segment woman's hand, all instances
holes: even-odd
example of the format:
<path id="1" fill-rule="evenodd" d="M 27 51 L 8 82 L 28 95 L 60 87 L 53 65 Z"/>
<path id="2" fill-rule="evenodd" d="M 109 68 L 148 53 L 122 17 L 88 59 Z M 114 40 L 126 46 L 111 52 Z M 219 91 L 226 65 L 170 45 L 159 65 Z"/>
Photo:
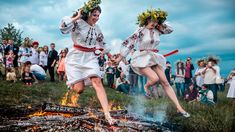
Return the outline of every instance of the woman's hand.
<path id="1" fill-rule="evenodd" d="M 119 56 L 114 60 L 115 64 L 119 64 L 119 63 L 123 58 L 123 56 L 119 55 L 121 56 Z"/>
<path id="2" fill-rule="evenodd" d="M 159 31 L 163 31 L 164 28 L 166 28 L 166 25 L 164 24 L 159 24 L 158 23 L 157 28 Z"/>
<path id="3" fill-rule="evenodd" d="M 78 14 L 76 16 L 72 17 L 72 21 L 74 22 L 79 19 L 80 19 L 82 15 L 81 16 L 82 10 L 80 8 L 79 11 L 78 11 L 74 14 Z"/>

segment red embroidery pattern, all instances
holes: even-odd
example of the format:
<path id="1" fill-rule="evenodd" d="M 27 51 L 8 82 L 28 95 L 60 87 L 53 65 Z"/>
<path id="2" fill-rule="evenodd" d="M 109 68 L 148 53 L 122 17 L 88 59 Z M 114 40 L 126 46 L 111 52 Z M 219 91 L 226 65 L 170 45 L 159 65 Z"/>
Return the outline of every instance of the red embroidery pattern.
<path id="1" fill-rule="evenodd" d="M 99 33 L 96 39 L 98 42 L 102 42 L 104 38 L 104 37 L 102 33 Z"/>
<path id="2" fill-rule="evenodd" d="M 125 40 L 122 45 L 125 46 L 127 46 L 129 42 L 128 40 Z"/>

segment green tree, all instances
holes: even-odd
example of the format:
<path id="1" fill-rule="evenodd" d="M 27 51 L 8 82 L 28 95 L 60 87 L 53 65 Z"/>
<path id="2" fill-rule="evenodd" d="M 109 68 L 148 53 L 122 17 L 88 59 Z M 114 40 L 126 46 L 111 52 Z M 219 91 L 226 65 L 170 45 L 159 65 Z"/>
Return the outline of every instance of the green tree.
<path id="1" fill-rule="evenodd" d="M 3 40 L 3 39 L 7 40 L 11 39 L 14 40 L 14 44 L 19 45 L 17 46 L 21 45 L 22 41 L 22 37 L 21 36 L 23 32 L 23 31 L 20 30 L 15 28 L 13 25 L 14 24 L 8 23 L 8 25 L 2 29 L 0 29 L 0 39 Z"/>

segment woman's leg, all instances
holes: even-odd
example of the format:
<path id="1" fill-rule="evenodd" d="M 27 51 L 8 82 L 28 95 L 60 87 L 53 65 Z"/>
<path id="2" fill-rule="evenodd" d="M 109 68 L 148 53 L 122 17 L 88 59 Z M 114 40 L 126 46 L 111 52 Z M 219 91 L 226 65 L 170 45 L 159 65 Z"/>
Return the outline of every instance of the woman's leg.
<path id="1" fill-rule="evenodd" d="M 172 87 L 170 85 L 166 78 L 164 71 L 158 66 L 156 66 L 153 68 L 155 72 L 156 72 L 159 77 L 161 85 L 162 85 L 164 90 L 170 99 L 172 100 L 176 107 L 179 112 L 185 112 L 185 111 L 181 106 L 179 103 L 179 102 Z"/>
<path id="2" fill-rule="evenodd" d="M 76 106 L 77 106 L 77 102 L 79 98 L 79 96 L 84 90 L 84 81 L 80 81 L 82 82 L 79 82 L 73 85 L 72 88 L 72 90 L 76 93 L 71 92 L 73 91 L 68 91 L 65 95 L 65 99 L 67 99 L 63 101 L 65 102 L 61 102 L 65 104 L 63 105 Z M 70 95 L 70 100 L 68 103 L 68 100 L 67 100 Z"/>
<path id="3" fill-rule="evenodd" d="M 156 85 L 156 83 L 159 79 L 158 75 L 154 72 L 154 70 L 149 67 L 145 67 L 147 68 L 141 68 L 140 71 L 143 75 L 147 76 L 148 80 L 146 84 L 144 85 L 144 89 L 147 94 L 149 94 L 149 89 L 148 91 L 149 87 L 150 87 L 154 85 L 155 83 Z"/>
<path id="4" fill-rule="evenodd" d="M 92 77 L 90 78 L 93 86 L 96 91 L 97 96 L 100 102 L 104 112 L 105 116 L 105 117 L 111 125 L 112 124 L 114 123 L 114 120 L 111 118 L 108 107 L 108 102 L 106 93 L 100 78 L 96 77 Z"/>
<path id="5" fill-rule="evenodd" d="M 91 80 L 93 86 L 96 91 L 97 96 L 99 100 L 104 111 L 104 113 L 105 113 L 109 112 L 108 107 L 108 102 L 106 93 L 101 81 L 101 79 L 97 77 L 92 77 Z"/>

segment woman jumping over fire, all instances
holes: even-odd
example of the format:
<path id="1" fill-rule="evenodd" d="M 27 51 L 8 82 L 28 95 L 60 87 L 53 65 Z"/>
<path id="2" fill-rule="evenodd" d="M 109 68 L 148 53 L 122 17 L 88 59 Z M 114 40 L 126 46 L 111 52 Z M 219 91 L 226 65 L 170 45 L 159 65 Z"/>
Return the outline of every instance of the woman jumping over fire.
<path id="1" fill-rule="evenodd" d="M 115 123 L 115 121 L 110 115 L 108 107 L 108 102 L 105 90 L 102 84 L 101 79 L 102 74 L 99 67 L 98 62 L 97 49 L 101 48 L 105 49 L 103 38 L 104 38 L 100 28 L 96 23 L 99 19 L 101 13 L 101 9 L 99 5 L 102 2 L 99 0 L 90 0 L 85 6 L 78 11 L 71 17 L 65 17 L 62 21 L 60 28 L 63 34 L 71 33 L 72 40 L 74 44 L 72 49 L 68 53 L 65 62 L 65 68 L 68 80 L 67 83 L 77 94 L 81 94 L 83 92 L 85 84 L 85 80 L 90 79 L 93 86 L 96 91 L 97 96 L 100 102 L 103 109 L 106 120 L 111 124 Z"/>
<path id="2" fill-rule="evenodd" d="M 190 114 L 185 111 L 181 106 L 171 86 L 168 82 L 165 75 L 164 70 L 166 66 L 166 60 L 164 56 L 160 54 L 156 53 L 156 49 L 160 42 L 160 35 L 165 34 L 170 34 L 173 30 L 168 24 L 164 22 L 167 16 L 167 12 L 159 10 L 152 9 L 142 13 L 138 16 L 138 21 L 139 27 L 136 32 L 123 42 L 121 48 L 120 53 L 121 55 L 114 62 L 119 63 L 122 59 L 128 55 L 131 50 L 136 46 L 137 49 L 132 56 L 131 61 L 131 65 L 133 70 L 138 74 L 147 76 L 148 80 L 144 87 L 145 91 L 148 96 L 149 92 L 149 87 L 155 85 L 157 81 L 161 81 L 160 82 L 163 88 L 166 93 L 176 106 L 177 110 L 182 116 L 186 117 L 190 117 Z"/>

